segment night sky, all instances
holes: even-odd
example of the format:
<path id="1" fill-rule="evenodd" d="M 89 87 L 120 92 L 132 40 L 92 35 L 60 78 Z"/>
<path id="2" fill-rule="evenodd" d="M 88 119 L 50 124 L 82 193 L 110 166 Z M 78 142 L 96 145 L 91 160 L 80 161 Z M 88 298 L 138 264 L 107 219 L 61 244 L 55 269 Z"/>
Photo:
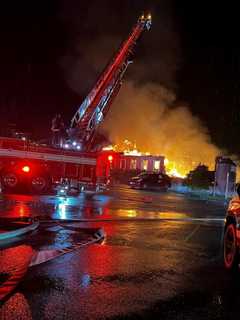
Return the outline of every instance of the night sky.
<path id="1" fill-rule="evenodd" d="M 179 85 L 178 96 L 188 102 L 191 109 L 194 114 L 198 115 L 208 128 L 211 134 L 212 139 L 218 146 L 227 148 L 230 152 L 239 153 L 240 142 L 238 138 L 240 133 L 240 114 L 239 110 L 240 100 L 240 55 L 239 20 L 237 6 L 231 2 L 209 1 L 189 2 L 185 4 L 181 1 L 177 7 L 182 45 L 183 49 L 183 62 L 177 76 L 177 80 Z"/>
<path id="2" fill-rule="evenodd" d="M 213 1 L 198 1 L 162 0 L 154 1 L 138 0 L 112 1 L 106 0 L 98 1 L 94 0 L 84 1 L 75 0 L 27 1 L 10 1 L 0 11 L 0 34 L 1 44 L 0 59 L 1 63 L 0 84 L 0 103 L 1 127 L 5 128 L 8 123 L 16 123 L 19 129 L 31 132 L 36 136 L 48 136 L 51 118 L 60 110 L 67 124 L 108 60 L 128 33 L 139 15 L 146 9 L 151 11 L 153 16 L 153 26 L 149 34 L 145 34 L 138 45 L 134 65 L 128 73 L 127 78 L 142 83 L 148 82 L 160 84 L 176 93 L 176 103 L 184 102 L 209 130 L 212 140 L 220 147 L 236 153 L 240 150 L 240 143 L 237 138 L 240 133 L 239 93 L 240 79 L 240 60 L 238 11 L 236 7 Z"/>

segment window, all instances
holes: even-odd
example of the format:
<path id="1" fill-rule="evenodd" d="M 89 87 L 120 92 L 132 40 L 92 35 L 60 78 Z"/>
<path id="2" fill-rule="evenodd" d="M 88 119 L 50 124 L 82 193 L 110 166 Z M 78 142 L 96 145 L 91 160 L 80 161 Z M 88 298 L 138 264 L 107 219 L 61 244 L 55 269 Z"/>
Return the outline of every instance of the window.
<path id="1" fill-rule="evenodd" d="M 135 170 L 136 170 L 137 166 L 137 160 L 135 159 L 131 159 L 130 164 L 130 169 Z"/>
<path id="2" fill-rule="evenodd" d="M 121 159 L 120 164 L 120 169 L 125 170 L 126 168 L 126 159 Z"/>
<path id="3" fill-rule="evenodd" d="M 159 171 L 160 169 L 160 160 L 155 160 L 154 163 L 154 170 Z"/>
<path id="4" fill-rule="evenodd" d="M 142 170 L 143 170 L 147 171 L 148 169 L 148 160 L 142 160 Z"/>
<path id="5" fill-rule="evenodd" d="M 88 165 L 84 165 L 83 168 L 83 179 L 87 180 L 91 180 L 91 179 L 93 175 L 94 168 L 93 167 Z"/>

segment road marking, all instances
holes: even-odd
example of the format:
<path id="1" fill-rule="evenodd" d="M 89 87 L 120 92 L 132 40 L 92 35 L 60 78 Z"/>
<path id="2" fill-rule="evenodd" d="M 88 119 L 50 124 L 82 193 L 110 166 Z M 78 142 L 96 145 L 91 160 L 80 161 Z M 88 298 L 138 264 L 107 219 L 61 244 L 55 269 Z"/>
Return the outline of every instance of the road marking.
<path id="1" fill-rule="evenodd" d="M 199 230 L 200 226 L 201 225 L 197 225 L 195 229 L 194 227 L 194 230 L 183 240 L 186 242 L 187 242 L 192 238 L 194 234 L 197 234 L 195 233 Z"/>
<path id="2" fill-rule="evenodd" d="M 162 221 L 171 221 L 198 222 L 222 222 L 222 224 L 225 220 L 225 218 L 192 218 L 188 217 L 180 218 L 168 218 L 164 217 L 150 218 L 132 218 L 126 217 L 128 218 L 93 218 L 89 219 L 85 218 L 79 219 L 52 219 L 40 220 L 42 224 L 43 223 L 54 223 L 58 222 L 63 223 L 73 223 L 77 222 L 81 223 L 88 222 L 137 222 L 142 222 L 147 221 L 151 222 Z"/>

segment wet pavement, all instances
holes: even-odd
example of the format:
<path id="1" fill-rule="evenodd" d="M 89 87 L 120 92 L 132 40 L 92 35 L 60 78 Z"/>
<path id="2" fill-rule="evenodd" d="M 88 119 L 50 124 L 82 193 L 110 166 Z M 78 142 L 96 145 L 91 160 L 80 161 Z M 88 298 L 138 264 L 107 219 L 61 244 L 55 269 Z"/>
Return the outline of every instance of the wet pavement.
<path id="1" fill-rule="evenodd" d="M 25 245 L 36 250 L 62 248 L 68 247 L 85 240 L 89 235 L 80 228 L 104 228 L 107 237 L 103 242 L 75 249 L 48 262 L 29 268 L 23 280 L 11 295 L 2 304 L 0 311 L 0 319 L 147 319 L 151 318 L 172 319 L 228 319 L 235 318 L 238 310 L 240 287 L 238 278 L 229 276 L 222 267 L 221 242 L 225 212 L 224 203 L 213 201 L 208 202 L 173 193 L 162 193 L 132 190 L 127 187 L 119 186 L 103 194 L 92 196 L 66 197 L 44 196 L 39 197 L 15 195 L 1 196 L 0 201 L 1 217 L 35 216 L 41 218 L 41 225 L 39 230 L 13 242 L 2 244 L 2 251 Z M 69 223 L 72 218 L 75 223 Z"/>

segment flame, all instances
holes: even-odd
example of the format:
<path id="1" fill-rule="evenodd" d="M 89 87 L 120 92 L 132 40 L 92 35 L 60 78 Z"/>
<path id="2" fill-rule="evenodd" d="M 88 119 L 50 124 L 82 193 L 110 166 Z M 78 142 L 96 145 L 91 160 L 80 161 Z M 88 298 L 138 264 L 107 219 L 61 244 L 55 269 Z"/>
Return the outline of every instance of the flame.
<path id="1" fill-rule="evenodd" d="M 167 156 L 164 161 L 166 172 L 169 176 L 181 178 L 185 178 L 188 172 L 193 169 L 196 165 L 196 163 L 191 161 L 186 161 L 182 160 L 181 162 L 177 162 L 172 159 L 168 159 Z M 148 152 L 139 151 L 136 145 L 136 142 L 132 142 L 127 139 L 126 139 L 118 144 L 108 146 L 103 149 L 106 150 L 112 150 L 118 152 L 123 152 L 125 156 L 126 155 L 140 156 L 145 155 L 152 155 Z M 159 156 L 156 154 L 151 154 L 154 155 Z M 162 156 L 166 156 L 164 153 Z"/>
<path id="2" fill-rule="evenodd" d="M 139 151 L 136 146 L 136 143 L 133 143 L 126 139 L 122 142 L 122 143 L 114 145 L 111 145 L 107 146 L 102 149 L 104 151 L 108 151 L 123 152 L 125 156 L 126 155 L 139 156 L 146 155 L 150 155 L 149 151 L 144 153 Z"/>
<path id="3" fill-rule="evenodd" d="M 114 149 L 113 145 L 108 145 L 110 146 L 103 147 L 102 150 L 105 151 L 113 151 Z"/>
<path id="4" fill-rule="evenodd" d="M 130 151 L 128 150 L 124 150 L 123 153 L 124 151 L 124 155 L 140 156 L 144 155 L 136 149 L 134 149 Z"/>
<path id="5" fill-rule="evenodd" d="M 166 158 L 165 157 L 164 165 L 165 163 L 166 172 L 169 176 L 181 178 L 185 178 L 187 173 L 182 166 L 181 166 L 177 164 L 173 161 L 171 161 Z"/>

